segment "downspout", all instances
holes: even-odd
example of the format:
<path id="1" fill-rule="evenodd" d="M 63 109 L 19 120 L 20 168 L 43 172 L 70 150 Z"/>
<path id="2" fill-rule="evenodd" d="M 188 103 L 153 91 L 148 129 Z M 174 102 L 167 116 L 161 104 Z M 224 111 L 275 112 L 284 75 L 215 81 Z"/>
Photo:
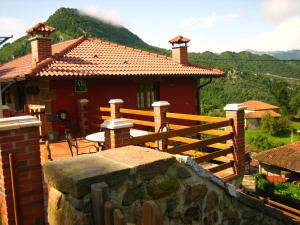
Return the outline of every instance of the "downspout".
<path id="1" fill-rule="evenodd" d="M 201 110 L 200 106 L 201 108 L 200 97 L 200 92 L 201 88 L 205 87 L 206 86 L 212 82 L 212 78 L 209 78 L 209 81 L 208 81 L 201 85 L 200 81 L 202 80 L 200 79 L 195 81 L 197 81 L 196 91 L 197 89 L 196 94 L 197 104 L 196 102 L 197 109 L 197 114 L 200 115 L 201 115 Z"/>

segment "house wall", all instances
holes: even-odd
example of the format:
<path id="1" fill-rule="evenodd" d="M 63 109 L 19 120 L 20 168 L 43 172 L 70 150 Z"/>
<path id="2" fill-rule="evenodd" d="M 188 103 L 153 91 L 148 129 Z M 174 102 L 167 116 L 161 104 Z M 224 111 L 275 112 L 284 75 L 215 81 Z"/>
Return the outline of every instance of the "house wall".
<path id="1" fill-rule="evenodd" d="M 98 131 L 100 122 L 99 115 L 100 117 L 99 106 L 108 106 L 108 100 L 115 98 L 120 98 L 124 100 L 124 108 L 137 108 L 137 91 L 138 85 L 144 81 L 140 80 L 127 79 L 125 80 L 115 79 L 91 79 L 87 81 L 88 92 L 82 93 L 76 93 L 74 90 L 74 80 L 50 80 L 50 89 L 51 93 L 55 92 L 55 97 L 51 103 L 51 108 L 52 114 L 64 111 L 70 115 L 70 121 L 64 122 L 56 121 L 55 116 L 52 124 L 53 130 L 58 131 L 62 134 L 65 128 L 68 127 L 74 132 L 79 132 L 77 109 L 77 100 L 80 99 L 85 98 L 89 100 L 88 112 L 90 128 L 91 132 Z M 174 79 L 172 80 L 166 79 L 160 82 L 160 100 L 165 100 L 171 102 L 170 111 L 175 112 L 195 114 L 197 110 L 196 97 L 196 83 L 194 79 Z"/>

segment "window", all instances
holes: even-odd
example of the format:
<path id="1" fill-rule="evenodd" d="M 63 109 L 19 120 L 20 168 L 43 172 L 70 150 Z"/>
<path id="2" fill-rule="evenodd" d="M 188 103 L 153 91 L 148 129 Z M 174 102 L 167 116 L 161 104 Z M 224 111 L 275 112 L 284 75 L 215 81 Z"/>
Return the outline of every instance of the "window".
<path id="1" fill-rule="evenodd" d="M 142 84 L 138 85 L 137 96 L 137 108 L 142 109 L 149 109 L 152 107 L 152 103 L 159 100 L 159 83 L 148 83 L 146 84 Z"/>

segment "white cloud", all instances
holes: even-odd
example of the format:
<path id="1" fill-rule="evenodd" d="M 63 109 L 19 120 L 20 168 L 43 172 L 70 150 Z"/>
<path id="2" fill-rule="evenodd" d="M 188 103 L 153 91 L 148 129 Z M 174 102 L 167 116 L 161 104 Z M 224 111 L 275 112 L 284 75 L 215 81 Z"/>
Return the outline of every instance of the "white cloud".
<path id="1" fill-rule="evenodd" d="M 81 12 L 82 13 L 88 15 L 106 22 L 114 25 L 119 26 L 121 25 L 121 18 L 119 14 L 116 11 L 112 10 L 101 10 L 94 6 L 90 6 L 80 10 Z"/>
<path id="2" fill-rule="evenodd" d="M 298 0 L 261 0 L 261 10 L 264 17 L 269 20 L 275 22 L 279 22 L 287 18 L 295 17 L 296 16 L 300 16 L 300 1 Z"/>
<path id="3" fill-rule="evenodd" d="M 258 50 L 269 50 L 267 51 L 283 50 L 300 49 L 300 16 L 295 17 L 289 18 L 284 20 L 277 25 L 274 30 L 268 32 L 264 32 L 258 33 L 252 36 L 243 38 L 238 45 L 242 46 L 247 46 L 247 48 Z"/>
<path id="4" fill-rule="evenodd" d="M 207 28 L 211 27 L 215 24 L 217 16 L 218 15 L 214 12 L 209 15 L 208 16 L 195 18 L 196 17 L 189 17 L 183 20 L 180 24 L 181 27 L 186 28 L 194 27 L 201 28 Z"/>
<path id="5" fill-rule="evenodd" d="M 181 21 L 182 22 L 178 25 L 182 28 L 209 28 L 213 27 L 216 23 L 221 22 L 229 22 L 238 18 L 239 18 L 239 14 L 236 13 L 228 14 L 221 15 L 216 13 L 217 12 L 212 12 L 212 13 L 206 16 L 200 17 L 189 17 Z"/>
<path id="6" fill-rule="evenodd" d="M 8 36 L 12 35 L 14 36 L 13 40 L 14 40 L 25 34 L 26 27 L 25 26 L 22 22 L 22 21 L 16 18 L 10 17 L 0 17 L 0 36 Z"/>

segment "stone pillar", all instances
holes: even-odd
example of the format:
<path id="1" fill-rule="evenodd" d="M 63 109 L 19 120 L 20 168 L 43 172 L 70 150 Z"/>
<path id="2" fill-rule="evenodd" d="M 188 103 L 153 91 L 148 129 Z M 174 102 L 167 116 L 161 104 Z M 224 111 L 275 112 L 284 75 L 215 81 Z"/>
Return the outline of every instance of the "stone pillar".
<path id="1" fill-rule="evenodd" d="M 110 149 L 129 145 L 130 143 L 130 128 L 133 127 L 133 123 L 128 119 L 122 118 L 118 118 L 120 119 L 112 119 L 104 121 L 101 125 L 101 128 L 103 128 L 105 133 L 105 147 L 106 149 Z"/>
<path id="2" fill-rule="evenodd" d="M 120 114 L 120 109 L 123 105 L 124 101 L 121 99 L 112 99 L 109 101 L 111 113 L 111 119 L 121 118 L 122 116 L 121 112 Z"/>
<path id="3" fill-rule="evenodd" d="M 18 220 L 21 225 L 41 225 L 45 223 L 44 210 L 44 203 L 42 175 L 39 140 L 39 127 L 42 123 L 32 116 L 20 116 L 0 119 L 0 196 L 2 225 L 15 224 L 14 213 L 14 206 L 12 192 L 12 186 L 10 172 L 9 154 L 11 153 L 13 157 L 13 165 L 16 197 L 17 203 Z"/>
<path id="4" fill-rule="evenodd" d="M 166 131 L 168 121 L 166 115 L 167 112 L 170 105 L 170 103 L 166 101 L 157 101 L 152 104 L 154 113 L 155 132 L 157 133 L 159 132 Z M 161 150 L 165 149 L 167 146 L 167 140 L 159 140 L 158 143 L 158 149 Z"/>
<path id="5" fill-rule="evenodd" d="M 234 159 L 236 162 L 235 170 L 238 175 L 244 175 L 245 169 L 245 130 L 244 121 L 245 115 L 244 110 L 246 107 L 242 104 L 228 104 L 223 108 L 226 112 L 226 118 L 231 119 L 233 119 L 233 127 L 230 126 L 226 127 L 226 131 L 233 132 L 234 136 L 233 144 L 235 148 L 234 155 Z"/>

